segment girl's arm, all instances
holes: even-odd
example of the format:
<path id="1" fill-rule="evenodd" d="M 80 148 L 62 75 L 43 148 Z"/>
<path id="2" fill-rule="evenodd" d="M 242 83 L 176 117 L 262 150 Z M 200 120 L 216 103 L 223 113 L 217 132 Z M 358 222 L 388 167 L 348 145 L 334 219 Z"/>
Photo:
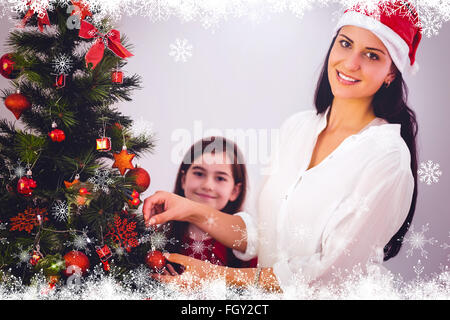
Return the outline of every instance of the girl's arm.
<path id="1" fill-rule="evenodd" d="M 168 192 L 158 191 L 155 194 L 145 199 L 143 209 L 144 219 L 147 225 L 153 225 L 162 224 L 172 220 L 189 222 L 194 224 L 215 239 L 227 247 L 243 252 L 245 252 L 247 246 L 246 235 L 246 226 L 241 217 L 227 214 L 203 204 L 195 202 L 183 197 Z"/>

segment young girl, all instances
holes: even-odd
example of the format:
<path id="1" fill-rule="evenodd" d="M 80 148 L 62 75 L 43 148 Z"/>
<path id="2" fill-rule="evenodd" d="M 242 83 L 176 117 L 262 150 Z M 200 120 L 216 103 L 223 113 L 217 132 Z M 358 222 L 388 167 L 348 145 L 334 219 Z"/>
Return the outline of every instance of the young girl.
<path id="1" fill-rule="evenodd" d="M 200 140 L 191 147 L 184 157 L 178 171 L 176 179 L 174 193 L 178 195 L 199 203 L 205 204 L 215 209 L 228 214 L 234 214 L 241 211 L 246 197 L 247 181 L 247 173 L 243 158 L 236 144 L 221 137 L 211 137 Z M 183 254 L 218 265 L 236 267 L 256 267 L 256 259 L 246 262 L 237 259 L 232 251 L 193 224 L 175 221 L 171 225 L 171 233 L 169 238 L 173 237 L 179 241 L 168 251 Z M 168 271 L 173 274 L 175 269 L 168 265 Z M 210 219 L 209 224 L 215 224 L 214 219 Z"/>

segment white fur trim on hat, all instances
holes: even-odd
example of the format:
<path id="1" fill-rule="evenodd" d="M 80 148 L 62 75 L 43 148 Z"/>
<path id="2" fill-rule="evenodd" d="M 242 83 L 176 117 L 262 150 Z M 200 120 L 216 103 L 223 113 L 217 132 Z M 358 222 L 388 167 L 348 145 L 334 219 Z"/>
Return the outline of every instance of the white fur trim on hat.
<path id="1" fill-rule="evenodd" d="M 407 72 L 414 75 L 418 69 L 418 65 L 416 62 L 411 66 L 409 55 L 409 47 L 405 41 L 394 31 L 390 28 L 382 23 L 377 19 L 355 11 L 351 11 L 343 14 L 334 30 L 335 33 L 340 28 L 346 25 L 352 25 L 366 29 L 374 33 L 383 43 L 386 47 L 394 63 L 401 73 L 403 74 Z"/>

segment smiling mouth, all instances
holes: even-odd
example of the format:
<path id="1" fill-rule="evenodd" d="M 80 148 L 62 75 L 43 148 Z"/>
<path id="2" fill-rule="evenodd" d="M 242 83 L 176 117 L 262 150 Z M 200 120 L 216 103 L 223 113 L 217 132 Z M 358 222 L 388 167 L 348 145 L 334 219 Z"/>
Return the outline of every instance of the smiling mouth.
<path id="1" fill-rule="evenodd" d="M 205 194 L 197 193 L 196 193 L 198 196 L 203 198 L 210 199 L 216 199 L 216 197 L 210 196 Z"/>
<path id="2" fill-rule="evenodd" d="M 354 84 L 359 82 L 362 81 L 354 78 L 349 77 L 342 73 L 337 70 L 336 69 L 338 79 L 342 82 L 346 84 Z"/>

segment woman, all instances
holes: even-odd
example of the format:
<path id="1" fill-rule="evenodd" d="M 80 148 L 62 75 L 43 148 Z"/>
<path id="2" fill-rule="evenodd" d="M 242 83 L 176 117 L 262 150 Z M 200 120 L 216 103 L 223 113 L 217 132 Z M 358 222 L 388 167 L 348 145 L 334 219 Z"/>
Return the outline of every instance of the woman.
<path id="1" fill-rule="evenodd" d="M 337 33 L 330 47 L 317 88 L 315 99 L 316 111 L 297 112 L 282 125 L 280 143 L 273 161 L 273 174 L 268 177 L 259 196 L 257 219 L 244 212 L 229 216 L 164 192 L 158 192 L 144 201 L 144 217 L 149 224 L 158 224 L 171 220 L 190 221 L 228 247 L 234 247 L 236 256 L 245 260 L 258 254 L 259 268 L 243 269 L 217 268 L 180 255 L 168 255 L 169 260 L 186 266 L 189 274 L 195 272 L 202 278 L 215 271 L 225 278 L 228 284 L 245 286 L 257 284 L 269 290 L 284 291 L 299 278 L 310 283 L 331 281 L 339 270 L 349 270 L 358 265 L 363 268 L 369 263 L 380 263 L 393 257 L 397 254 L 414 213 L 417 194 L 417 160 L 415 140 L 417 129 L 414 112 L 408 108 L 405 101 L 406 87 L 402 78 L 403 73 L 416 69 L 415 55 L 421 36 L 417 14 L 408 4 L 400 10 L 381 6 L 377 20 L 358 5 L 346 11 L 336 27 Z M 188 277 L 160 277 L 161 281 L 175 281 L 189 285 Z M 215 218 L 216 224 L 211 226 L 206 221 Z"/>

